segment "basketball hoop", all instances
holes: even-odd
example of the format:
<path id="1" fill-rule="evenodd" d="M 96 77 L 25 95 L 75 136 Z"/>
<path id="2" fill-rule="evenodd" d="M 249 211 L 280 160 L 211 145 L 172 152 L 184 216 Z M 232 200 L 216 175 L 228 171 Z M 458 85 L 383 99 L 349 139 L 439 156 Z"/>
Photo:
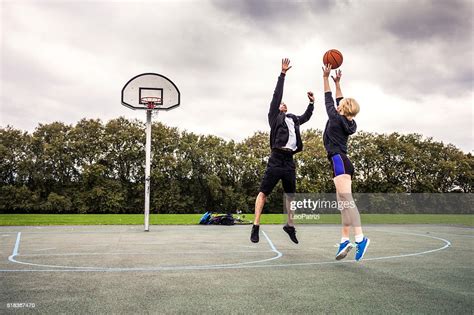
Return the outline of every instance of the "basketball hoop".
<path id="1" fill-rule="evenodd" d="M 145 173 L 144 228 L 145 231 L 149 231 L 150 203 L 151 189 L 151 147 L 152 125 L 152 117 L 157 115 L 159 111 L 168 111 L 180 106 L 180 93 L 176 85 L 169 79 L 161 74 L 153 73 L 143 73 L 134 77 L 127 82 L 122 89 L 121 94 L 121 101 L 122 105 L 135 110 L 146 110 L 146 119 L 145 132 L 146 136 L 145 147 Z"/>
<path id="2" fill-rule="evenodd" d="M 141 103 L 146 105 L 147 110 L 152 110 L 156 107 L 161 104 L 162 99 L 158 97 L 143 97 L 140 99 Z"/>

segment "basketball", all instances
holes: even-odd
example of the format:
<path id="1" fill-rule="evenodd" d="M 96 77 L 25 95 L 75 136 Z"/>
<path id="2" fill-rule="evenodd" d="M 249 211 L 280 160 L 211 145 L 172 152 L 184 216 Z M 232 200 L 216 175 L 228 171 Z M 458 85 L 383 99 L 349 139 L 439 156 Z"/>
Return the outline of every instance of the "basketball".
<path id="1" fill-rule="evenodd" d="M 342 65 L 343 60 L 343 56 L 341 52 L 335 49 L 331 49 L 324 54 L 323 59 L 323 64 L 325 65 L 330 64 L 332 65 L 332 69 L 336 69 Z"/>

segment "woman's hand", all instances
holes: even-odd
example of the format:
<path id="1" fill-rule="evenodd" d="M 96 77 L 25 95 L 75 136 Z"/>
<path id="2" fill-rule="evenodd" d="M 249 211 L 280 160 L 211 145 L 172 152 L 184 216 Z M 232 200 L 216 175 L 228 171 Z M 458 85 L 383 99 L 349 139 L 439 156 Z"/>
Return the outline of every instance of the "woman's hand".
<path id="1" fill-rule="evenodd" d="M 331 64 L 327 64 L 327 65 L 324 66 L 326 67 L 322 67 L 323 73 L 323 78 L 327 78 L 329 77 L 332 66 Z"/>
<path id="2" fill-rule="evenodd" d="M 331 76 L 334 82 L 337 84 L 339 83 L 342 76 L 342 74 L 341 70 L 336 70 L 335 73 L 336 73 L 336 77 L 332 76 Z"/>

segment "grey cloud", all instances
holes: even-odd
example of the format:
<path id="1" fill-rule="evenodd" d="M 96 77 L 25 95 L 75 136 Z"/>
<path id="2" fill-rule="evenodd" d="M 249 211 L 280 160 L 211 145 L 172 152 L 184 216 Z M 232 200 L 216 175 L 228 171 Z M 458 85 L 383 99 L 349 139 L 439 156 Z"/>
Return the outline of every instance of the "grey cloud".
<path id="1" fill-rule="evenodd" d="M 435 1 L 418 1 L 394 2 L 394 4 L 387 4 L 387 7 L 390 11 L 382 25 L 388 32 L 403 40 L 415 41 L 418 40 L 427 40 L 433 38 L 437 38 L 449 41 L 460 40 L 472 41 L 473 1 L 468 1 L 455 0 L 447 1 Z"/>
<path id="2" fill-rule="evenodd" d="M 338 48 L 344 53 L 344 87 L 364 82 L 383 91 L 383 98 L 402 97 L 412 101 L 417 97 L 421 106 L 431 105 L 430 110 L 440 116 L 453 103 L 433 104 L 430 97 L 437 94 L 458 96 L 472 90 L 472 41 L 461 39 L 472 34 L 471 29 L 451 21 L 453 12 L 436 14 L 443 5 L 437 4 L 427 12 L 450 25 L 450 30 L 434 28 L 434 36 L 423 28 L 410 35 L 410 23 L 415 23 L 417 16 L 426 26 L 435 20 L 423 16 L 426 2 L 388 1 L 231 1 L 154 1 L 134 2 L 112 1 L 62 1 L 26 3 L 36 8 L 26 19 L 16 12 L 11 16 L 13 2 L 9 2 L 2 14 L 2 38 L 14 34 L 18 43 L 25 42 L 29 35 L 44 36 L 42 48 L 50 50 L 59 46 L 66 52 L 73 52 L 69 69 L 67 55 L 58 63 L 42 58 L 29 49 L 10 45 L 2 39 L 2 74 L 1 124 L 15 122 L 14 126 L 27 129 L 49 119 L 73 123 L 83 117 L 107 119 L 121 115 L 143 119 L 143 113 L 129 110 L 120 105 L 120 90 L 128 79 L 140 73 L 150 71 L 161 73 L 173 80 L 181 90 L 183 103 L 180 109 L 157 116 L 158 120 L 190 131 L 215 134 L 235 139 L 250 135 L 256 130 L 267 130 L 266 113 L 279 69 L 279 59 L 288 53 L 294 66 L 286 84 L 285 97 L 294 113 L 304 109 L 307 88 L 320 93 L 320 61 L 325 48 Z M 412 130 L 418 126 L 414 119 L 395 111 L 387 126 L 393 121 L 393 130 Z M 20 92 L 28 99 L 41 96 L 38 106 L 26 108 L 24 117 L 18 114 L 24 104 L 16 97 Z M 378 131 L 379 126 L 373 121 L 375 114 L 365 110 L 364 130 Z M 322 109 L 318 108 L 310 126 L 322 128 L 323 124 Z M 446 132 L 445 139 L 453 139 L 469 150 L 472 146 L 465 138 L 458 140 L 452 131 Z M 422 132 L 430 136 L 430 124 L 437 127 L 441 122 L 429 117 Z M 223 123 L 202 123 L 218 114 Z M 416 60 L 416 64 L 407 62 L 407 57 Z M 28 91 L 21 90 L 22 85 L 30 87 Z M 455 2 L 456 11 L 463 7 Z M 454 62 L 443 56 L 454 56 Z M 469 128 L 463 120 L 462 128 Z M 75 76 L 67 76 L 73 70 Z"/>
<path id="3" fill-rule="evenodd" d="M 381 22 L 381 27 L 397 39 L 393 43 L 393 50 L 388 53 L 397 62 L 398 70 L 392 75 L 384 78 L 385 85 L 390 90 L 397 92 L 410 90 L 414 92 L 418 91 L 424 94 L 449 93 L 463 94 L 471 92 L 473 85 L 473 34 L 472 30 L 473 18 L 473 2 L 454 0 L 452 1 L 410 1 L 396 2 L 392 5 L 387 5 L 384 18 Z M 406 49 L 397 49 L 396 45 Z M 396 80 L 403 84 L 395 84 Z"/>
<path id="4" fill-rule="evenodd" d="M 239 15 L 244 18 L 248 18 L 255 21 L 273 22 L 276 24 L 282 22 L 281 17 L 286 21 L 286 19 L 293 19 L 299 15 L 300 15 L 303 10 L 301 3 L 288 1 L 263 0 L 259 1 L 248 0 L 236 1 L 215 0 L 212 1 L 214 5 L 224 11 L 233 13 Z"/>
<path id="5" fill-rule="evenodd" d="M 230 19 L 248 29 L 252 32 L 253 36 L 257 36 L 262 33 L 262 40 L 267 40 L 270 38 L 278 39 L 283 43 L 290 45 L 296 45 L 300 39 L 295 37 L 293 31 L 298 31 L 301 36 L 310 36 L 315 31 L 321 31 L 320 27 L 308 27 L 308 22 L 311 26 L 311 16 L 320 16 L 326 14 L 339 3 L 346 3 L 346 0 L 337 1 L 325 0 L 294 1 L 274 0 L 260 0 L 256 1 L 250 0 L 233 1 L 221 0 L 211 0 L 211 3 L 223 14 L 227 15 Z M 306 28 L 301 27 L 306 24 Z"/>
<path id="6" fill-rule="evenodd" d="M 4 46 L 2 49 L 2 58 L 1 56 L 2 69 L 0 73 L 0 77 L 3 83 L 9 82 L 27 89 L 41 87 L 45 88 L 52 85 L 65 85 L 73 82 L 69 82 L 66 78 L 58 76 L 51 72 L 47 65 L 38 63 L 30 53 L 31 52 L 14 50 L 9 47 Z"/>
<path id="7" fill-rule="evenodd" d="M 473 3 L 469 1 L 414 1 L 401 0 L 397 1 L 358 1 L 343 3 L 337 11 L 348 12 L 328 29 L 323 36 L 328 40 L 332 37 L 339 38 L 341 43 L 351 48 L 352 55 L 347 56 L 347 61 L 353 60 L 352 65 L 347 63 L 342 67 L 351 69 L 359 80 L 371 81 L 383 87 L 384 91 L 396 95 L 419 95 L 423 97 L 435 94 L 466 94 L 472 92 L 473 80 L 473 35 L 472 28 L 473 18 L 472 13 Z"/>

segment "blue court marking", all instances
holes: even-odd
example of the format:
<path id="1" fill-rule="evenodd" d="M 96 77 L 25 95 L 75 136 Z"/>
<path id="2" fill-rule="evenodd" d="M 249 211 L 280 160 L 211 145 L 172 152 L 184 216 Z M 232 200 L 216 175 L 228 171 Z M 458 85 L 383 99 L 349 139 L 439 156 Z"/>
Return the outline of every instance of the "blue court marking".
<path id="1" fill-rule="evenodd" d="M 337 264 L 360 263 L 370 261 L 388 260 L 400 258 L 420 256 L 440 251 L 446 249 L 451 246 L 451 242 L 443 238 L 424 234 L 413 233 L 397 231 L 383 231 L 377 230 L 380 232 L 416 236 L 439 240 L 444 242 L 444 246 L 437 248 L 414 253 L 369 258 L 365 258 L 360 262 L 354 260 L 336 261 L 330 261 L 299 263 L 271 264 L 255 264 L 258 262 L 264 262 L 280 258 L 283 254 L 276 249 L 268 236 L 264 234 L 270 246 L 277 256 L 264 260 L 253 262 L 249 262 L 233 264 L 213 265 L 187 266 L 177 266 L 146 268 L 100 268 L 78 267 L 59 267 L 60 268 L 70 268 L 61 270 L 57 269 L 13 270 L 0 270 L 0 272 L 120 272 L 141 271 L 145 272 L 164 271 L 206 270 L 225 269 L 269 268 L 303 266 L 326 265 Z M 13 262 L 37 266 L 41 266 L 58 268 L 57 266 L 53 266 L 25 263 L 14 260 Z M 13 253 L 18 252 L 19 241 L 20 237 L 20 232 L 19 232 Z"/>

